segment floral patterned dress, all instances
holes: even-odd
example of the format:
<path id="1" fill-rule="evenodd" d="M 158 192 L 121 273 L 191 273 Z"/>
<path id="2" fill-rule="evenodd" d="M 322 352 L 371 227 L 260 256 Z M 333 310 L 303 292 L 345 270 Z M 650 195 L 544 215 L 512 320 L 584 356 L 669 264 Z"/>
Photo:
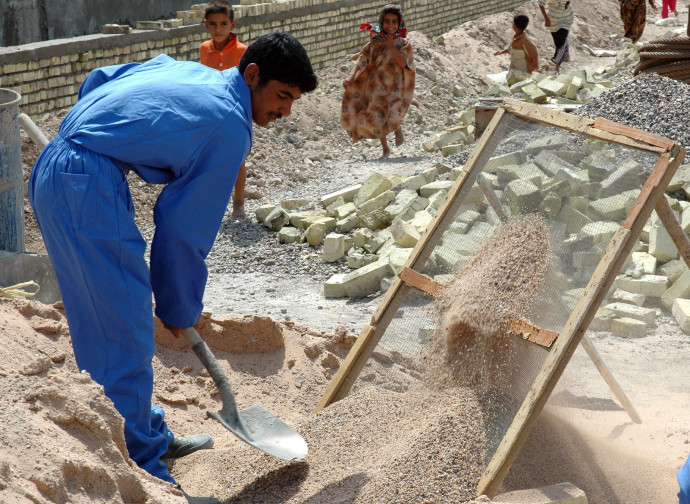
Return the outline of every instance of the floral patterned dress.
<path id="1" fill-rule="evenodd" d="M 357 70 L 350 85 L 346 87 L 342 100 L 341 123 L 354 141 L 364 138 L 380 138 L 395 130 L 400 126 L 412 100 L 414 89 L 415 76 L 412 45 L 403 37 L 394 39 L 395 48 L 403 55 L 407 63 L 405 68 L 399 67 L 395 61 L 392 54 L 383 41 L 373 40 L 366 44 L 354 60 Z"/>

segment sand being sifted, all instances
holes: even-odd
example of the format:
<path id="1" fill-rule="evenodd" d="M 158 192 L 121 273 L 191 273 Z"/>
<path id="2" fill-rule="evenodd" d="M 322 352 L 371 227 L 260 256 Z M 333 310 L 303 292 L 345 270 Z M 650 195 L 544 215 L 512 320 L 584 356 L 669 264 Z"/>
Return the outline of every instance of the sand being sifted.
<path id="1" fill-rule="evenodd" d="M 500 378 L 502 367 L 511 360 L 509 329 L 510 322 L 519 319 L 527 320 L 535 298 L 546 277 L 550 250 L 548 227 L 543 218 L 536 214 L 508 221 L 467 260 L 463 262 L 452 281 L 445 286 L 437 300 L 436 309 L 438 328 L 425 354 L 433 380 L 476 387 L 482 391 Z"/>

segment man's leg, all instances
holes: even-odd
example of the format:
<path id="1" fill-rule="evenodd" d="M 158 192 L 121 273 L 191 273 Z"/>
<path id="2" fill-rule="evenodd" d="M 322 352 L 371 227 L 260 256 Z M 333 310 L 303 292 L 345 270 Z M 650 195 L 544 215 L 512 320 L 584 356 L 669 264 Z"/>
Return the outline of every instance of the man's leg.
<path id="1" fill-rule="evenodd" d="M 246 214 L 244 208 L 245 195 L 244 192 L 246 182 L 247 172 L 244 160 L 238 173 L 234 187 L 233 204 L 233 211 L 232 216 L 236 218 L 245 218 Z"/>
<path id="2" fill-rule="evenodd" d="M 133 208 L 128 186 L 122 174 L 104 158 L 82 150 L 82 160 L 73 171 L 64 152 L 57 151 L 47 164 L 62 163 L 60 170 L 74 173 L 60 173 L 55 168 L 37 167 L 41 176 L 32 177 L 31 195 L 33 205 L 46 247 L 52 260 L 61 291 L 78 366 L 104 387 L 105 392 L 125 420 L 125 438 L 130 457 L 141 467 L 158 478 L 175 483 L 160 457 L 167 449 L 172 434 L 163 423 L 157 431 L 151 426 L 152 416 L 153 368 L 151 363 L 154 352 L 152 299 L 148 268 L 144 256 L 146 244 L 135 224 L 131 213 Z"/>

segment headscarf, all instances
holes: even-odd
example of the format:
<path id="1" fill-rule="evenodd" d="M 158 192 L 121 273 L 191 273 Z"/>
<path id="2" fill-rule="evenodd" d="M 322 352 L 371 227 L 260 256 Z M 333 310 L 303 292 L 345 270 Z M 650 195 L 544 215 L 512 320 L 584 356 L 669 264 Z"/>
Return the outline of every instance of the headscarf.
<path id="1" fill-rule="evenodd" d="M 364 23 L 360 26 L 360 30 L 366 29 L 370 31 L 370 40 L 382 41 L 384 37 L 381 37 L 384 17 L 387 14 L 392 13 L 398 16 L 399 22 L 398 30 L 396 32 L 392 37 L 400 37 L 405 38 L 407 34 L 407 29 L 404 22 L 401 8 L 399 6 L 392 4 L 387 4 L 382 9 L 379 15 L 379 25 L 374 27 L 369 23 Z"/>

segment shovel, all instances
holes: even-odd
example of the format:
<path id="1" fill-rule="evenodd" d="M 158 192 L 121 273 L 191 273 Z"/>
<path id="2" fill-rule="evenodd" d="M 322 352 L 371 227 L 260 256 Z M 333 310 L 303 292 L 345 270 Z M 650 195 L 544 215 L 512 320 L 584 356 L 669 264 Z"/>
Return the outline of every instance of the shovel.
<path id="1" fill-rule="evenodd" d="M 299 434 L 261 405 L 257 404 L 242 410 L 238 410 L 231 386 L 225 374 L 212 352 L 193 327 L 183 328 L 183 333 L 198 357 L 207 369 L 220 393 L 222 402 L 222 409 L 218 414 L 208 410 L 207 414 L 219 422 L 244 442 L 268 454 L 283 460 L 301 460 L 308 454 L 308 447 L 305 441 Z"/>

